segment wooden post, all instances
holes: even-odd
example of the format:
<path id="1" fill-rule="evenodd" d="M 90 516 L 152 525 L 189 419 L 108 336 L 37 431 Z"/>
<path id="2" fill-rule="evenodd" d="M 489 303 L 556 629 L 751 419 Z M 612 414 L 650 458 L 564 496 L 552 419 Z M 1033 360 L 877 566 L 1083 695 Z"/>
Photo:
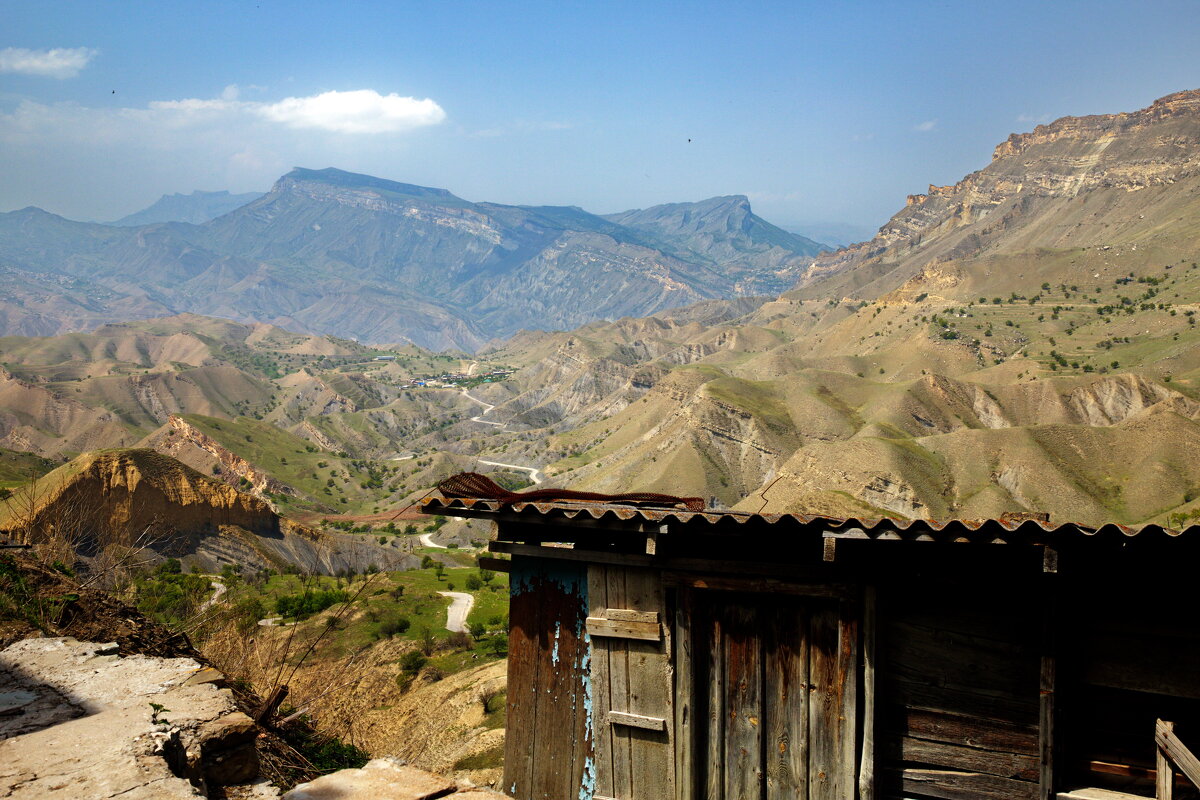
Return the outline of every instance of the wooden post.
<path id="1" fill-rule="evenodd" d="M 674 745 L 675 749 L 676 791 L 676 800 L 695 800 L 698 794 L 696 785 L 695 728 L 696 689 L 693 671 L 694 667 L 692 626 L 694 613 L 693 592 L 682 588 L 676 594 L 675 647 L 673 657 L 676 690 Z"/>
<path id="2" fill-rule="evenodd" d="M 1157 745 L 1156 750 L 1156 800 L 1172 800 L 1173 794 L 1174 772 L 1172 763 L 1161 745 Z M 1164 731 L 1168 733 L 1173 732 L 1174 723 L 1161 720 L 1156 720 L 1156 740 L 1160 731 Z"/>
<path id="3" fill-rule="evenodd" d="M 1039 687 L 1039 800 L 1055 800 L 1054 776 L 1056 681 L 1057 665 L 1056 660 L 1058 615 L 1057 550 L 1053 558 L 1054 571 L 1045 570 L 1046 559 L 1050 551 L 1048 547 L 1043 554 L 1044 571 L 1042 578 L 1043 619 L 1040 652 L 1041 657 Z"/>
<path id="4" fill-rule="evenodd" d="M 864 592 L 862 637 L 863 661 L 862 726 L 863 733 L 859 768 L 858 795 L 859 800 L 875 800 L 875 745 L 874 741 L 875 717 L 875 689 L 876 631 L 877 627 L 876 612 L 877 606 L 875 585 L 868 585 Z"/>

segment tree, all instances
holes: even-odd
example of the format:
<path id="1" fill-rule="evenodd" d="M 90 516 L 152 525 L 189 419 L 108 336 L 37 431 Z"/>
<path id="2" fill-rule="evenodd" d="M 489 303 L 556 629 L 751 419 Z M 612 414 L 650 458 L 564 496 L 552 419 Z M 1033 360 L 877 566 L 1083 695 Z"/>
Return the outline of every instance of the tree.
<path id="1" fill-rule="evenodd" d="M 419 651 L 414 650 L 407 653 L 400 659 L 400 665 L 402 670 L 407 674 L 414 675 L 420 671 L 427 662 L 427 658 Z"/>
<path id="2" fill-rule="evenodd" d="M 472 637 L 476 642 L 482 639 L 486 633 L 486 628 L 481 622 L 474 622 L 469 624 L 469 631 Z"/>
<path id="3" fill-rule="evenodd" d="M 479 579 L 485 584 L 490 584 L 495 577 L 495 573 L 493 571 L 481 568 L 479 571 Z"/>
<path id="4" fill-rule="evenodd" d="M 479 577 L 474 574 L 470 574 L 466 577 L 465 586 L 468 591 L 477 591 L 482 588 L 483 584 Z"/>
<path id="5" fill-rule="evenodd" d="M 433 567 L 438 580 L 440 580 L 443 578 L 445 571 L 445 565 L 440 562 L 436 562 Z"/>

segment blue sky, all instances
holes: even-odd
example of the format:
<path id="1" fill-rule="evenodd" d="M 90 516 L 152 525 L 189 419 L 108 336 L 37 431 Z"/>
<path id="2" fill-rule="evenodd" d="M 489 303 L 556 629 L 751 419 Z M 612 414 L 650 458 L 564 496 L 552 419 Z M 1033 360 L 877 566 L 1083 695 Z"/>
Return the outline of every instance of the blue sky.
<path id="1" fill-rule="evenodd" d="M 197 189 L 264 190 L 291 166 L 337 167 L 450 190 L 470 200 L 577 205 L 599 213 L 725 194 L 748 194 L 760 215 L 790 226 L 832 221 L 875 228 L 929 183 L 949 183 L 987 164 L 993 147 L 1009 135 L 1060 116 L 1135 110 L 1170 92 L 1200 87 L 1200 2 L 817 3 L 483 2 L 368 3 L 194 2 L 0 2 L 0 211 L 35 205 L 76 219 L 113 219 L 147 205 L 164 193 Z"/>

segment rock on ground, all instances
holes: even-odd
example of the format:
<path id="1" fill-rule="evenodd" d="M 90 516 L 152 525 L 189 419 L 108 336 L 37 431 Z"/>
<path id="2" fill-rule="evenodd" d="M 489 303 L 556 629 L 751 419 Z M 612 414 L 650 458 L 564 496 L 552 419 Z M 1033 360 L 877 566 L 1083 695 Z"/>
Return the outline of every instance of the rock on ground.
<path id="1" fill-rule="evenodd" d="M 283 795 L 283 800 L 434 800 L 439 797 L 454 800 L 507 800 L 505 795 L 460 783 L 405 765 L 394 759 L 383 758 L 370 761 L 363 768 L 341 770 L 300 785 Z"/>
<path id="2" fill-rule="evenodd" d="M 256 727 L 251 719 L 237 709 L 230 691 L 219 687 L 221 674 L 188 658 L 159 658 L 136 655 L 118 657 L 116 644 L 87 643 L 64 637 L 20 640 L 0 652 L 0 797 L 18 800 L 48 797 L 107 798 L 119 796 L 124 800 L 158 800 L 205 797 L 208 787 L 249 782 L 257 775 Z"/>

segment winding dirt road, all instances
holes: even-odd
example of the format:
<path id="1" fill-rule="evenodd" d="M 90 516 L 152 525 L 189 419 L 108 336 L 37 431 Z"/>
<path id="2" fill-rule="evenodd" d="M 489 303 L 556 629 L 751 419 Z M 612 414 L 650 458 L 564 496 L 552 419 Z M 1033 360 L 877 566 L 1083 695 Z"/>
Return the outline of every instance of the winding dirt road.
<path id="1" fill-rule="evenodd" d="M 474 604 L 474 597 L 470 594 L 461 592 L 441 591 L 437 594 L 451 598 L 452 602 L 447 611 L 447 618 L 446 629 L 453 632 L 468 632 L 466 620 Z"/>
<path id="2" fill-rule="evenodd" d="M 497 406 L 487 403 L 469 394 L 466 388 L 462 388 L 461 393 L 471 401 L 484 407 L 483 412 L 479 415 L 470 418 L 470 421 L 498 427 L 502 429 L 507 426 L 505 423 L 486 420 L 482 418 Z"/>
<path id="3" fill-rule="evenodd" d="M 538 468 L 477 459 L 478 463 L 486 465 L 508 468 L 528 472 L 532 481 L 536 485 L 542 483 L 544 477 Z"/>
<path id="4" fill-rule="evenodd" d="M 435 542 L 432 537 L 432 533 L 425 533 L 418 537 L 422 544 L 427 547 L 439 549 L 447 549 L 446 547 Z"/>

